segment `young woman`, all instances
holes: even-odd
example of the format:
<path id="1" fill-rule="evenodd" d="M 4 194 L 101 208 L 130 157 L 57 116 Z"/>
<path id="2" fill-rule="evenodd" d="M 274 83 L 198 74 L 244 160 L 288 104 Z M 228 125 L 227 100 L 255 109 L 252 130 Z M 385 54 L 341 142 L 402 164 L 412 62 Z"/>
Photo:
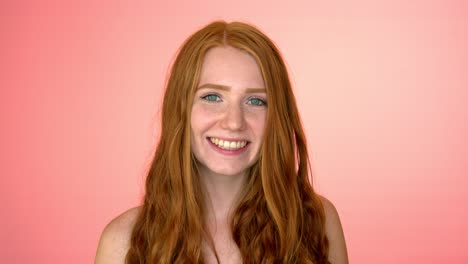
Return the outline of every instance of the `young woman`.
<path id="1" fill-rule="evenodd" d="M 114 219 L 103 231 L 96 258 L 96 263 L 348 263 L 344 235 L 336 209 L 329 201 L 314 192 L 309 177 L 310 172 L 305 138 L 286 68 L 278 50 L 269 38 L 252 26 L 242 23 L 214 22 L 194 33 L 183 45 L 172 67 L 163 102 L 161 138 L 146 180 L 146 193 L 141 207 L 131 209 Z"/>

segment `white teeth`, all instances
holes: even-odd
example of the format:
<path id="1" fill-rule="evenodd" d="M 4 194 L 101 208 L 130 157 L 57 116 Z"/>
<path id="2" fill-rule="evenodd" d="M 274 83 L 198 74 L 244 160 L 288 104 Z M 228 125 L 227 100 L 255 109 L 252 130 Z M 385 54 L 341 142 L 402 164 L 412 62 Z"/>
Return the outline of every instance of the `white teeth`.
<path id="1" fill-rule="evenodd" d="M 219 147 L 223 149 L 230 150 L 235 150 L 240 149 L 246 146 L 247 142 L 245 141 L 229 141 L 223 140 L 216 138 L 212 138 L 211 136 L 210 141 Z"/>

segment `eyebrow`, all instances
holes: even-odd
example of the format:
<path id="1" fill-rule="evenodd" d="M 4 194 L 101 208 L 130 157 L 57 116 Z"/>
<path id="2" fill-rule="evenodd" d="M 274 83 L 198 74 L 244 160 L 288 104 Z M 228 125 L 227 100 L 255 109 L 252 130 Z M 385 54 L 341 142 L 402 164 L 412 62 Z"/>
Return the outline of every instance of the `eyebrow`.
<path id="1" fill-rule="evenodd" d="M 228 91 L 231 89 L 229 86 L 217 84 L 207 83 L 198 87 L 198 89 L 210 88 L 219 90 Z M 246 93 L 266 93 L 266 89 L 264 88 L 247 88 L 246 91 Z"/>

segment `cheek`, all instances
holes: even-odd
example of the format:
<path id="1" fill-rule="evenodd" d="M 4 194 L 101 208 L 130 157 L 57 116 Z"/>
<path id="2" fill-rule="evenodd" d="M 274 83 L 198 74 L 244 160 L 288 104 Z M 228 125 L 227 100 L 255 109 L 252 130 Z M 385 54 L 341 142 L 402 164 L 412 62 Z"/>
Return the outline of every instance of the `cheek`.
<path id="1" fill-rule="evenodd" d="M 215 120 L 215 114 L 211 111 L 202 106 L 194 106 L 192 109 L 191 118 L 191 122 L 192 134 L 195 133 L 200 133 L 204 130 L 210 127 L 211 123 Z"/>
<path id="2" fill-rule="evenodd" d="M 249 117 L 249 120 L 250 126 L 253 132 L 258 136 L 262 137 L 265 131 L 266 117 L 266 113 L 256 113 L 256 114 Z"/>

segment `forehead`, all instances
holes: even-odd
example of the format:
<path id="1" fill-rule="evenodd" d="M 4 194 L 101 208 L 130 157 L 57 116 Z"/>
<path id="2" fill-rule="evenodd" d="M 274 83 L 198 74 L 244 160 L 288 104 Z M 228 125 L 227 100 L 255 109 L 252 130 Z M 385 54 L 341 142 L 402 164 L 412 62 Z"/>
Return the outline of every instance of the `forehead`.
<path id="1" fill-rule="evenodd" d="M 209 83 L 213 83 L 230 86 L 243 86 L 263 88 L 264 84 L 261 71 L 254 57 L 245 51 L 229 46 L 225 46 L 221 47 L 214 47 L 207 51 L 203 60 L 200 77 L 199 84 Z"/>

